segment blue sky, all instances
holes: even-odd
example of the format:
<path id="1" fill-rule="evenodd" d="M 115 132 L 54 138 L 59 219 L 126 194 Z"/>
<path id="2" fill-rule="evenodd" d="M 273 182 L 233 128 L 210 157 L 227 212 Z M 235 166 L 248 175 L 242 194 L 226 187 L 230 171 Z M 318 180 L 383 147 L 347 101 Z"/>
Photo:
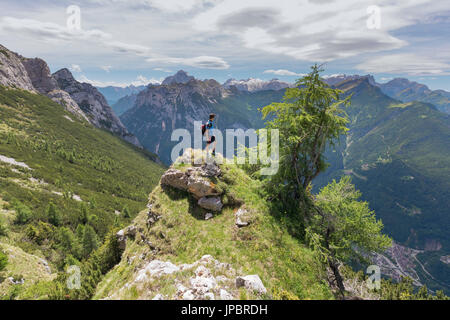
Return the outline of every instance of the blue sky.
<path id="1" fill-rule="evenodd" d="M 100 86 L 113 85 L 145 84 L 158 81 L 182 68 L 198 78 L 213 78 L 223 82 L 229 78 L 245 79 L 250 78 L 270 79 L 275 78 L 292 82 L 308 70 L 313 63 L 325 63 L 326 74 L 373 74 L 380 83 L 396 77 L 404 77 L 426 84 L 433 89 L 450 90 L 450 1 L 422 0 L 185 0 L 83 0 L 76 1 L 24 0 L 2 0 L 0 4 L 0 43 L 26 57 L 41 57 L 48 62 L 52 71 L 65 67 L 70 68 L 77 79 Z M 77 16 L 66 12 L 70 5 L 77 5 L 81 11 L 80 29 L 68 30 L 67 20 Z"/>

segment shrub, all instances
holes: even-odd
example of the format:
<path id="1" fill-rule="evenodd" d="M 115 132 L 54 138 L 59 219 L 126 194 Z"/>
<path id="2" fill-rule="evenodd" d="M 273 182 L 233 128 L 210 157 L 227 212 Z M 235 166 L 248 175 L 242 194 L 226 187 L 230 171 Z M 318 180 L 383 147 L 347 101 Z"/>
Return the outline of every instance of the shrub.
<path id="1" fill-rule="evenodd" d="M 8 262 L 8 257 L 4 252 L 0 250 L 0 272 L 4 270 L 5 269 Z"/>
<path id="2" fill-rule="evenodd" d="M 15 207 L 16 215 L 15 223 L 18 224 L 24 224 L 28 223 L 32 216 L 32 212 L 30 208 L 25 205 L 21 203 L 16 203 Z"/>

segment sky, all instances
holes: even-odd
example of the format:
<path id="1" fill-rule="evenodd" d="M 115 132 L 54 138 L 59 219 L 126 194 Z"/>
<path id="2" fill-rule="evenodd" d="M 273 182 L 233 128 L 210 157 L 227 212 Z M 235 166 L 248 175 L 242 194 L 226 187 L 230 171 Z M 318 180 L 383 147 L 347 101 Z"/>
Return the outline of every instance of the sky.
<path id="1" fill-rule="evenodd" d="M 146 85 L 151 82 L 158 82 L 181 69 L 200 79 L 213 78 L 221 82 L 231 78 L 241 79 L 256 78 L 267 80 L 275 78 L 292 83 L 308 71 L 314 63 L 324 64 L 325 75 L 342 74 L 373 74 L 378 82 L 386 82 L 396 77 L 404 77 L 427 85 L 432 89 L 450 90 L 450 1 L 422 0 L 186 0 L 80 0 L 76 1 L 24 0 L 0 0 L 0 44 L 26 57 L 39 57 L 47 61 L 52 72 L 65 67 L 70 69 L 77 80 L 100 86 Z"/>

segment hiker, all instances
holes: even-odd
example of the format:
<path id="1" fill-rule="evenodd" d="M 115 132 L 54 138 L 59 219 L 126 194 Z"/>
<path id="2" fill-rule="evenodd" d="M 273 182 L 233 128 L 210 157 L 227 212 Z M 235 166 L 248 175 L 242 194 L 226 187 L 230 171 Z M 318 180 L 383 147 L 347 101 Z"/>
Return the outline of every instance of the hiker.
<path id="1" fill-rule="evenodd" d="M 210 114 L 208 122 L 204 126 L 204 134 L 206 133 L 207 142 L 206 149 L 206 151 L 207 155 L 209 151 L 209 148 L 212 144 L 212 156 L 215 156 L 216 146 L 217 143 L 216 138 L 214 134 L 215 127 L 215 123 L 216 115 L 214 114 Z"/>

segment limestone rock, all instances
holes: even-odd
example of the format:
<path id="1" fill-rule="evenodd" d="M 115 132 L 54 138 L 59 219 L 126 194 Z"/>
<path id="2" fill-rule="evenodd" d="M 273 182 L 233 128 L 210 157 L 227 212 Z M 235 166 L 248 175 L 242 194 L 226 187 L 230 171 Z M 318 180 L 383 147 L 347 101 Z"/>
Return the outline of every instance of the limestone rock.
<path id="1" fill-rule="evenodd" d="M 202 208 L 216 212 L 222 211 L 223 205 L 220 198 L 221 197 L 214 197 L 206 198 L 208 197 L 204 197 L 200 199 L 199 198 L 198 205 Z"/>
<path id="2" fill-rule="evenodd" d="M 248 211 L 242 208 L 240 208 L 235 214 L 235 221 L 236 225 L 240 228 L 248 226 L 250 223 L 250 219 L 248 216 Z"/>
<path id="3" fill-rule="evenodd" d="M 223 300 L 234 300 L 233 296 L 226 291 L 227 290 L 221 289 L 220 292 L 220 299 Z"/>
<path id="4" fill-rule="evenodd" d="M 200 177 L 191 175 L 188 179 L 188 192 L 192 194 L 194 197 L 198 199 L 209 196 L 216 196 L 220 195 L 220 194 L 209 181 Z"/>
<path id="5" fill-rule="evenodd" d="M 33 92 L 36 92 L 26 70 L 22 63 L 22 57 L 15 53 L 10 51 L 4 46 L 0 45 L 0 84 L 9 87 L 14 87 L 26 90 Z"/>
<path id="6" fill-rule="evenodd" d="M 174 169 L 169 169 L 169 170 L 165 172 L 161 179 L 161 184 L 166 186 L 170 186 L 177 189 L 186 191 L 188 187 L 188 177 L 182 171 Z"/>
<path id="7" fill-rule="evenodd" d="M 213 214 L 211 213 L 207 213 L 205 216 L 205 220 L 209 220 L 213 218 Z"/>
<path id="8" fill-rule="evenodd" d="M 267 291 L 258 275 L 250 275 L 242 277 L 237 277 L 236 280 L 236 284 L 237 288 L 244 287 L 249 290 L 252 290 L 260 294 L 265 294 L 268 292 Z"/>
<path id="9" fill-rule="evenodd" d="M 144 279 L 147 273 L 154 277 L 159 277 L 177 272 L 180 270 L 177 266 L 173 264 L 169 261 L 166 262 L 158 260 L 153 260 L 143 269 L 139 271 L 138 276 L 136 279 L 138 282 L 138 278 L 142 280 L 143 279 Z"/>
<path id="10" fill-rule="evenodd" d="M 117 232 L 116 237 L 118 244 L 120 250 L 125 250 L 126 248 L 126 244 L 127 238 L 126 240 L 125 231 L 123 230 L 119 230 L 121 231 Z"/>

